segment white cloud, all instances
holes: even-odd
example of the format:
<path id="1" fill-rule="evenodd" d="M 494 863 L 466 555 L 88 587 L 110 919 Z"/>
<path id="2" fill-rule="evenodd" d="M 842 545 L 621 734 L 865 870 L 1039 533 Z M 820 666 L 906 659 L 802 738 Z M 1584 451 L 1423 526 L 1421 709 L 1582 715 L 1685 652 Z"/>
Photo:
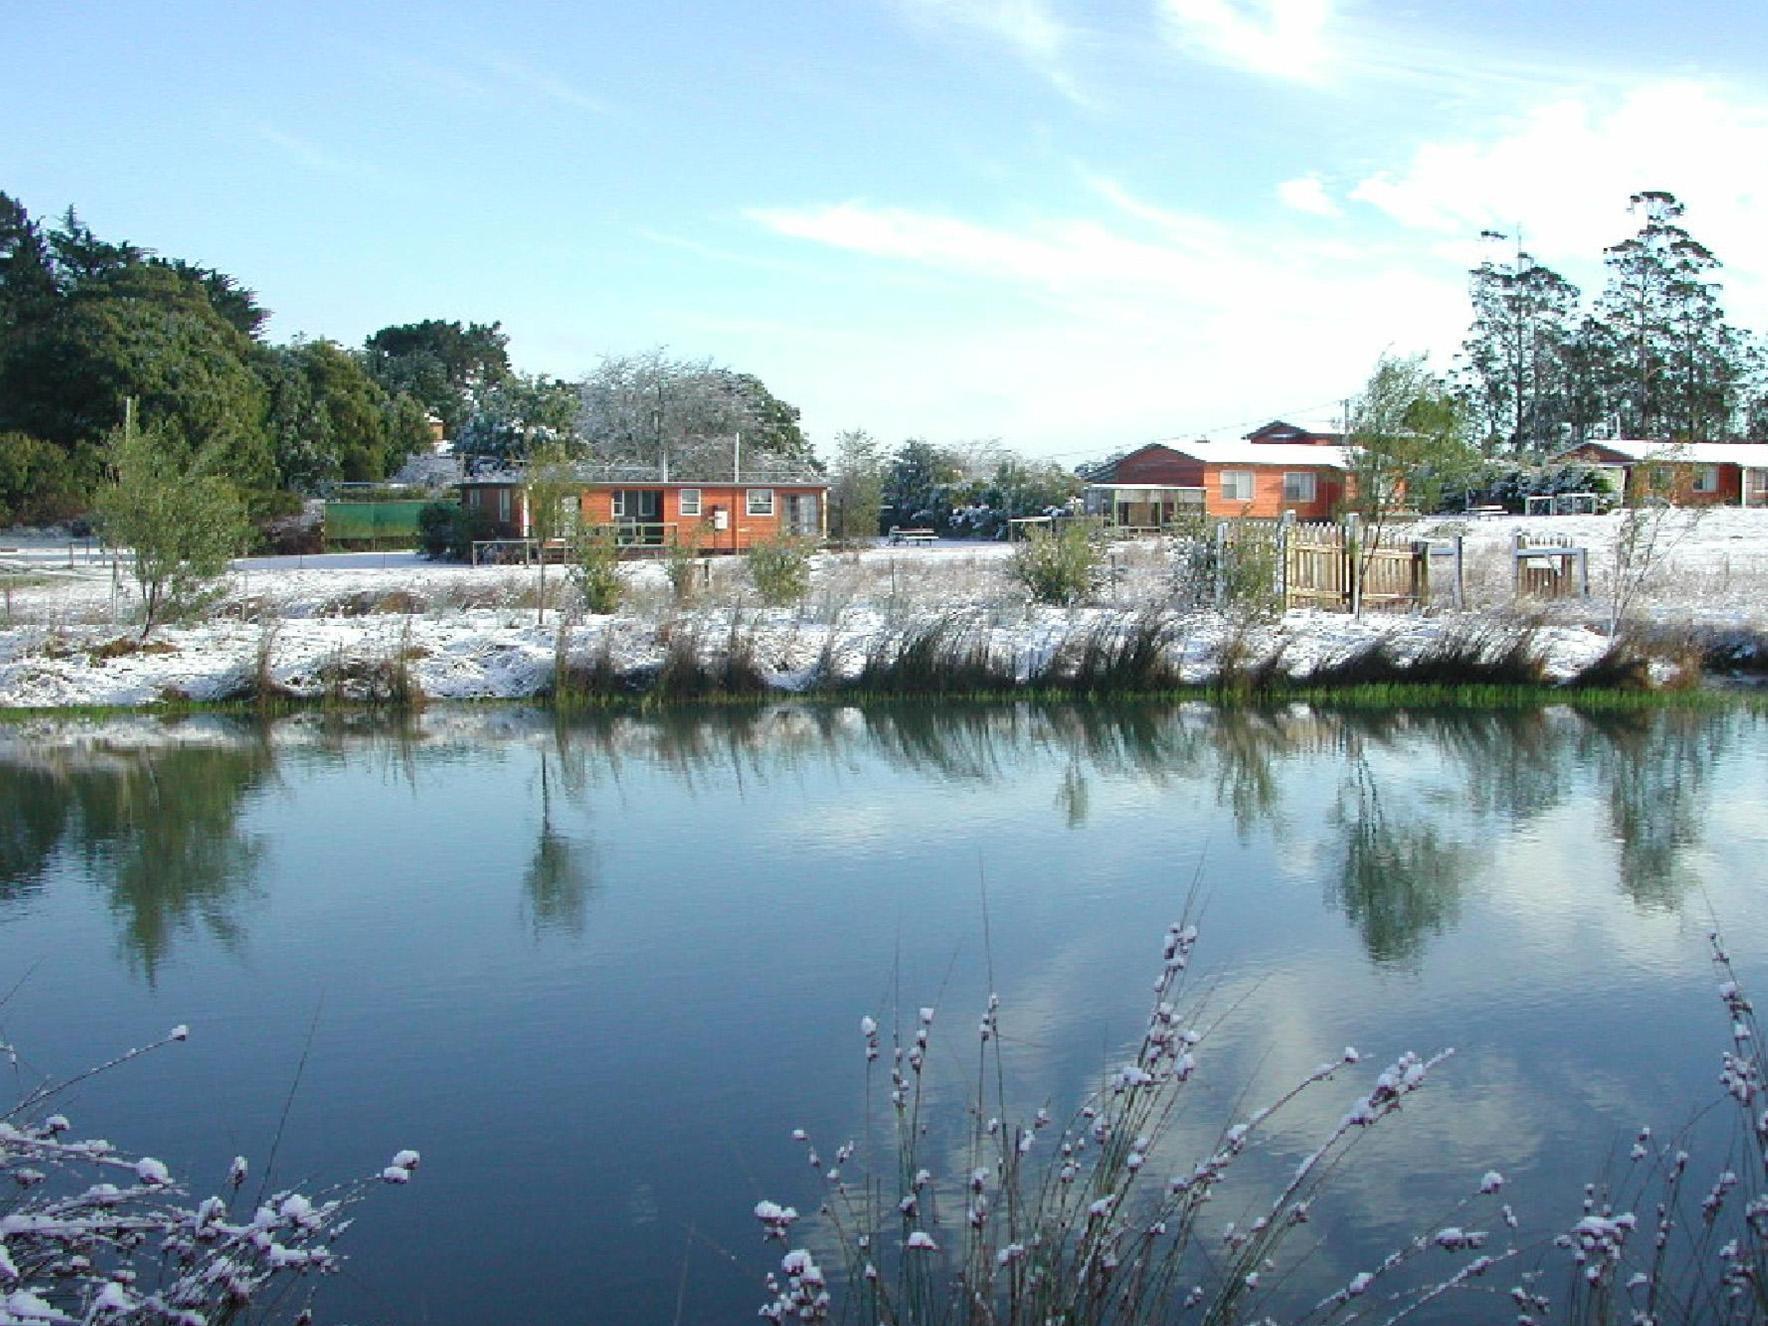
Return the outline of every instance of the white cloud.
<path id="1" fill-rule="evenodd" d="M 1151 205 L 1110 180 L 1094 179 L 1093 191 L 1112 205 L 1113 213 L 1004 224 L 855 202 L 750 211 L 749 218 L 775 234 L 940 277 L 924 299 L 925 321 L 909 338 L 881 328 L 863 345 L 850 340 L 828 349 L 821 370 L 839 382 L 846 417 L 878 429 L 1002 435 L 1010 444 L 1041 452 L 1096 451 L 1157 436 L 1222 431 L 1290 411 L 1322 413 L 1361 383 L 1374 359 L 1389 345 L 1447 351 L 1457 343 L 1466 321 L 1461 269 L 1392 249 L 1315 241 L 1293 227 L 1232 225 Z"/>
<path id="2" fill-rule="evenodd" d="M 1277 197 L 1288 207 L 1309 214 L 1325 217 L 1337 217 L 1343 214 L 1341 209 L 1326 192 L 1322 179 L 1316 174 L 1310 174 L 1284 181 L 1277 186 Z"/>
<path id="3" fill-rule="evenodd" d="M 1407 229 L 1458 242 L 1470 240 L 1482 229 L 1521 230 L 1524 243 L 1537 256 L 1588 282 L 1599 280 L 1601 252 L 1635 228 L 1625 209 L 1628 196 L 1643 189 L 1670 189 L 1689 206 L 1683 222 L 1727 264 L 1725 275 L 1732 315 L 1750 325 L 1768 321 L 1768 256 L 1759 245 L 1768 186 L 1768 100 L 1736 94 L 1717 84 L 1664 79 L 1617 96 L 1561 96 L 1507 122 L 1494 132 L 1424 143 L 1403 168 L 1369 175 L 1350 193 Z"/>
<path id="4" fill-rule="evenodd" d="M 1327 72 L 1326 28 L 1332 16 L 1332 0 L 1161 0 L 1161 13 L 1169 40 L 1185 53 L 1258 74 L 1306 82 L 1322 81 Z"/>
<path id="5" fill-rule="evenodd" d="M 1090 103 L 1063 62 L 1072 37 L 1072 29 L 1056 15 L 1047 0 L 900 0 L 903 9 L 913 22 L 935 30 L 973 32 L 1006 45 L 1050 82 L 1062 95 L 1079 104 Z"/>

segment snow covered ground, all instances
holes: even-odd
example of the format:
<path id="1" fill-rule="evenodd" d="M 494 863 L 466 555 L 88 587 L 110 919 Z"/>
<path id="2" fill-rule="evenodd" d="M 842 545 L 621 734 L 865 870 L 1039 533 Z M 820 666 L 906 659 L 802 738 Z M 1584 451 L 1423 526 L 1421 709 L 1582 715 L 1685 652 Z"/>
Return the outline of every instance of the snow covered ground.
<path id="1" fill-rule="evenodd" d="M 1110 584 L 1096 605 L 1072 609 L 1034 607 L 1005 574 L 1010 547 L 957 541 L 817 556 L 808 599 L 789 610 L 760 607 L 739 558 L 711 561 L 694 606 L 676 608 L 659 563 L 628 564 L 628 600 L 616 617 L 584 617 L 567 625 L 555 607 L 537 622 L 535 571 L 430 563 L 410 553 L 357 553 L 239 560 L 204 620 L 159 628 L 144 645 L 136 640 L 137 599 L 126 569 L 89 543 L 11 532 L 0 535 L 0 707 L 133 706 L 171 698 L 212 699 L 243 693 L 261 680 L 292 696 L 357 695 L 399 669 L 427 699 L 521 698 L 548 690 L 561 652 L 578 667 L 592 660 L 637 677 L 662 665 L 672 637 L 714 657 L 740 637 L 768 682 L 784 691 L 850 678 L 906 634 L 943 620 L 1021 679 L 1038 675 L 1063 643 L 1153 607 L 1172 612 L 1169 650 L 1186 682 L 1208 683 L 1227 655 L 1280 653 L 1282 672 L 1299 678 L 1382 637 L 1403 657 L 1486 621 L 1530 614 L 1549 676 L 1568 677 L 1604 652 L 1620 516 L 1433 520 L 1413 533 L 1464 538 L 1468 612 L 1365 616 L 1294 611 L 1267 623 L 1238 614 L 1177 609 L 1171 551 L 1156 539 L 1113 545 Z M 1640 615 L 1660 628 L 1755 637 L 1768 629 L 1768 510 L 1666 514 L 1652 574 L 1638 597 Z M 1590 550 L 1592 599 L 1551 605 L 1516 604 L 1510 591 L 1511 537 L 1517 531 L 1565 536 Z M 549 604 L 570 598 L 559 568 L 548 569 Z"/>

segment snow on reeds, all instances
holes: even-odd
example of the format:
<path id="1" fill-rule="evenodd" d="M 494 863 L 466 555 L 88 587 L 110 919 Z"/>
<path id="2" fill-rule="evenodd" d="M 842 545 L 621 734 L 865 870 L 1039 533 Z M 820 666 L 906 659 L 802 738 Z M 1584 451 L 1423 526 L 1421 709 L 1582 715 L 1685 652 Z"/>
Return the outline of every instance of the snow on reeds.
<path id="1" fill-rule="evenodd" d="M 1014 1111 L 999 1050 L 1006 1014 L 993 994 L 968 1032 L 975 1073 L 969 1097 L 956 1106 L 929 1085 L 936 1010 L 925 1008 L 888 1038 L 870 1014 L 857 1021 L 867 1077 L 866 1139 L 823 1148 L 801 1129 L 792 1134 L 816 1180 L 803 1209 L 769 1198 L 753 1208 L 763 1238 L 788 1247 L 766 1282 L 760 1317 L 777 1322 L 952 1323 L 968 1326 L 1085 1326 L 1090 1323 L 1314 1323 L 1430 1319 L 1659 1326 L 1768 1321 L 1768 1110 L 1755 1014 L 1716 935 L 1711 942 L 1730 1033 L 1719 1076 L 1735 1127 L 1697 1120 L 1668 1142 L 1641 1128 L 1624 1170 L 1574 1196 L 1572 1210 L 1524 1219 L 1497 1168 L 1472 1177 L 1454 1207 L 1341 1283 L 1321 1284 L 1317 1251 L 1334 1218 L 1332 1184 L 1373 1128 L 1384 1125 L 1453 1052 L 1405 1053 L 1370 1075 L 1353 1048 L 1329 1057 L 1268 1103 L 1238 1110 L 1200 1155 L 1174 1160 L 1176 1123 L 1207 1064 L 1207 1023 L 1183 987 L 1199 932 L 1184 920 L 1168 929 L 1145 1030 L 1068 1117 Z M 1337 1123 L 1275 1180 L 1246 1174 L 1275 1121 L 1301 1099 L 1335 1091 L 1355 1076 Z M 882 1113 L 890 1140 L 873 1143 L 874 1117 Z M 1224 1227 L 1219 1209 L 1243 1213 Z"/>
<path id="2" fill-rule="evenodd" d="M 333 1245 L 351 1222 L 351 1211 L 376 1184 L 408 1184 L 419 1164 L 418 1152 L 402 1149 L 376 1174 L 315 1193 L 269 1187 L 268 1175 L 254 1196 L 245 1191 L 251 1168 L 244 1156 L 233 1158 L 224 1192 L 195 1200 L 160 1159 L 127 1153 L 105 1140 L 78 1138 L 69 1119 L 51 1107 L 67 1090 L 143 1055 L 186 1040 L 189 1029 L 179 1025 L 159 1040 L 65 1081 L 35 1085 L 0 1117 L 0 1232 L 0 1323 L 161 1323 L 172 1326 L 267 1320 L 312 1321 L 311 1304 L 320 1280 L 343 1265 Z M 14 1048 L 0 1043 L 0 1054 L 18 1066 Z"/>

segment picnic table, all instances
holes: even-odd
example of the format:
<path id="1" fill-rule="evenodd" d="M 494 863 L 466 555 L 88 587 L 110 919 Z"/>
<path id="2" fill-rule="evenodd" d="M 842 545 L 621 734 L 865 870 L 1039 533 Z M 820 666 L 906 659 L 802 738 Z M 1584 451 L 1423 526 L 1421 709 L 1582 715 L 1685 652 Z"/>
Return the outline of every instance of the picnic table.
<path id="1" fill-rule="evenodd" d="M 937 538 L 937 532 L 930 528 L 907 528 L 892 526 L 888 533 L 888 541 L 893 544 L 916 544 L 925 545 L 934 543 Z"/>

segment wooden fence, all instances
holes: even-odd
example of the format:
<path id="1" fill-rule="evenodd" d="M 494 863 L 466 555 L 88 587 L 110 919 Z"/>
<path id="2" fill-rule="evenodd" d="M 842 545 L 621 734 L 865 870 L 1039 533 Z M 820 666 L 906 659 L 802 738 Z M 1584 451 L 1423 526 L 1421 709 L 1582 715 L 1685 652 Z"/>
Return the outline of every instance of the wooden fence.
<path id="1" fill-rule="evenodd" d="M 1569 537 L 1558 535 L 1530 535 L 1518 532 L 1514 537 L 1512 550 L 1514 592 L 1519 597 L 1589 597 L 1588 550 L 1572 544 Z"/>
<path id="2" fill-rule="evenodd" d="M 1429 605 L 1433 594 L 1432 562 L 1448 561 L 1437 580 L 1454 608 L 1463 604 L 1463 562 L 1461 538 L 1438 544 L 1383 533 L 1370 534 L 1353 515 L 1341 523 L 1243 519 L 1224 521 L 1217 526 L 1216 597 L 1219 606 L 1234 597 L 1268 594 L 1282 607 L 1358 612 L 1364 608 L 1411 609 Z"/>

